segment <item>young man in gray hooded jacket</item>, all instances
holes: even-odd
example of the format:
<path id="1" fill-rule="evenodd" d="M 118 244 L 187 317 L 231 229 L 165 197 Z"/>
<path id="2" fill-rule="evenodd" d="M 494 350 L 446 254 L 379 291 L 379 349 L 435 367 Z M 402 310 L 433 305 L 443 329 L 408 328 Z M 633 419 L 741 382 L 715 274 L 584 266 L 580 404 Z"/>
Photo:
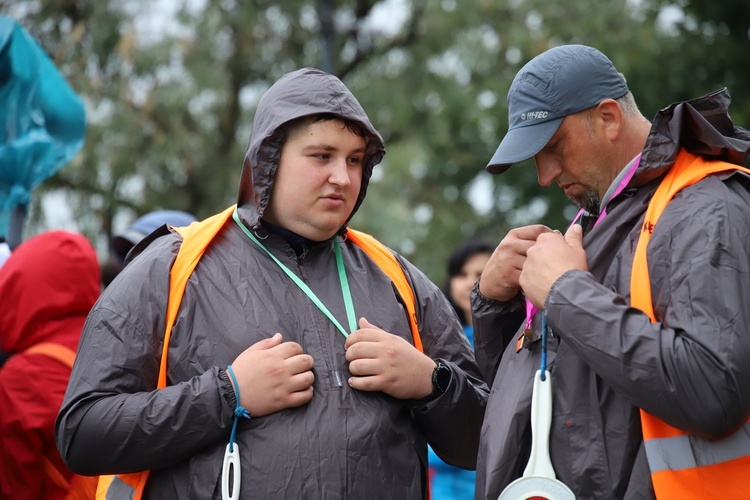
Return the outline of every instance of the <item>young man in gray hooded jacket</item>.
<path id="1" fill-rule="evenodd" d="M 408 315 L 390 278 L 357 246 L 343 236 L 348 222 L 363 201 L 372 171 L 384 154 L 384 143 L 353 95 L 336 77 L 312 68 L 283 75 L 260 100 L 242 172 L 236 215 L 219 231 L 189 279 L 169 343 L 167 388 L 156 389 L 164 333 L 170 268 L 182 241 L 177 233 L 153 234 L 134 251 L 141 253 L 124 271 L 117 286 L 107 288 L 86 322 L 70 385 L 57 422 L 57 441 L 62 455 L 72 470 L 86 474 L 114 474 L 151 469 L 143 498 L 221 498 L 222 464 L 231 433 L 241 456 L 239 498 L 421 498 L 425 497 L 427 441 L 448 463 L 474 469 L 487 392 L 457 318 L 440 290 L 404 258 L 396 256 L 413 289 L 424 354 L 413 345 Z M 236 434 L 231 431 L 238 404 L 248 411 L 250 419 L 239 419 Z"/>

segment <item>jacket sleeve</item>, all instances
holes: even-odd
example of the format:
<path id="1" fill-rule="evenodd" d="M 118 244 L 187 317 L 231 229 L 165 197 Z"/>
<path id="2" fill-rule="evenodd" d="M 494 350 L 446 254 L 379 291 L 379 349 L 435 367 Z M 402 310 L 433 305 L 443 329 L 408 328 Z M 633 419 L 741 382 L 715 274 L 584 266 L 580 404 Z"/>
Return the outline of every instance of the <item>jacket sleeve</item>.
<path id="1" fill-rule="evenodd" d="M 524 319 L 525 313 L 524 300 L 521 293 L 510 302 L 499 302 L 485 297 L 480 293 L 477 281 L 472 291 L 471 297 L 475 342 L 475 353 L 476 361 L 484 379 L 488 385 L 492 385 L 504 351 L 510 342 L 514 341 Z"/>
<path id="2" fill-rule="evenodd" d="M 228 387 L 221 377 L 221 369 L 213 367 L 188 380 L 170 383 L 165 389 L 156 389 L 163 334 L 169 266 L 175 255 L 157 247 L 156 256 L 146 253 L 131 263 L 105 291 L 86 321 L 67 392 L 56 422 L 56 440 L 63 459 L 74 472 L 86 475 L 133 472 L 172 465 L 192 455 L 201 448 L 228 437 L 232 419 L 232 410 L 225 396 Z"/>
<path id="3" fill-rule="evenodd" d="M 404 264 L 405 269 L 412 282 L 418 304 L 418 314 L 424 353 L 435 361 L 441 361 L 452 370 L 451 380 L 446 392 L 436 398 L 414 402 L 412 410 L 419 430 L 440 457 L 450 464 L 469 469 L 475 469 L 480 432 L 488 395 L 488 390 L 475 363 L 473 351 L 454 311 L 441 290 L 412 265 Z"/>
<path id="4" fill-rule="evenodd" d="M 602 285 L 587 272 L 569 271 L 557 280 L 547 298 L 546 306 L 548 323 L 582 358 L 600 376 L 635 404 L 673 426 L 707 438 L 718 438 L 742 425 L 750 414 L 750 306 L 750 220 L 747 216 L 750 195 L 739 181 L 723 183 L 713 176 L 678 194 L 656 224 L 648 250 L 648 258 L 655 313 L 658 321 L 652 324 L 645 314 L 629 306 L 629 290 L 618 290 L 619 294 Z M 629 276 L 621 276 L 619 282 L 629 284 Z"/>

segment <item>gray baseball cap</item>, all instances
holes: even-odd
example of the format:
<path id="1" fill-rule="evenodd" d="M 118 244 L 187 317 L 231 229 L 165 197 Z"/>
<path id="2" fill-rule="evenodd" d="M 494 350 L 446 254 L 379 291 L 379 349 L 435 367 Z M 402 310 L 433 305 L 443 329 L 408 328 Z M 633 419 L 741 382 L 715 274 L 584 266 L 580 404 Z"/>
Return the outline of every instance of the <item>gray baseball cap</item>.
<path id="1" fill-rule="evenodd" d="M 508 93 L 509 129 L 486 168 L 492 174 L 504 173 L 512 164 L 524 161 L 536 155 L 550 140 L 566 116 L 594 107 L 606 98 L 617 99 L 629 92 L 624 78 L 605 55 L 596 49 L 582 45 L 564 45 L 547 50 L 527 63 L 514 78 Z"/>

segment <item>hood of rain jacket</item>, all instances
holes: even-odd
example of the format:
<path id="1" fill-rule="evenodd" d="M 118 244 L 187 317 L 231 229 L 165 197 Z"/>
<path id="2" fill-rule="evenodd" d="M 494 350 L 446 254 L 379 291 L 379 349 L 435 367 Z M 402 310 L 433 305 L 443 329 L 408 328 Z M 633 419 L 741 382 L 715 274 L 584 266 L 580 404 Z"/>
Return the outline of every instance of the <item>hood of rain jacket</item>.
<path id="1" fill-rule="evenodd" d="M 360 104 L 338 78 L 316 69 L 306 68 L 284 75 L 261 99 L 257 109 L 241 175 L 238 203 L 242 217 L 251 228 L 256 228 L 268 203 L 285 136 L 282 125 L 299 118 L 322 113 L 329 113 L 357 123 L 367 132 L 367 145 L 362 164 L 363 173 L 360 194 L 350 218 L 354 215 L 364 199 L 373 168 L 380 162 L 385 153 L 382 137 L 373 127 Z"/>
<path id="2" fill-rule="evenodd" d="M 0 271 L 0 349 L 7 354 L 18 353 L 37 343 L 51 341 L 61 343 L 73 349 L 77 346 L 80 329 L 60 327 L 77 318 L 80 326 L 100 293 L 100 277 L 95 250 L 83 236 L 65 231 L 51 231 L 31 238 L 20 244 Z"/>

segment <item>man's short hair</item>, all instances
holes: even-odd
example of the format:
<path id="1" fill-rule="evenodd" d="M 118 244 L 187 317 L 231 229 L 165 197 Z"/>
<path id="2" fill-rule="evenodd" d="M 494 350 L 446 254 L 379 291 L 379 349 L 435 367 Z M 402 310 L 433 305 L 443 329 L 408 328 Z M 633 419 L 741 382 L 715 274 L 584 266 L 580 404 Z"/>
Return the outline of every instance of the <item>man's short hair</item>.
<path id="1" fill-rule="evenodd" d="M 363 125 L 356 121 L 348 119 L 333 113 L 320 113 L 297 118 L 285 123 L 282 127 L 284 131 L 284 143 L 288 139 L 312 124 L 327 121 L 337 121 L 343 123 L 346 129 L 359 137 L 367 139 L 369 135 L 366 129 Z"/>

